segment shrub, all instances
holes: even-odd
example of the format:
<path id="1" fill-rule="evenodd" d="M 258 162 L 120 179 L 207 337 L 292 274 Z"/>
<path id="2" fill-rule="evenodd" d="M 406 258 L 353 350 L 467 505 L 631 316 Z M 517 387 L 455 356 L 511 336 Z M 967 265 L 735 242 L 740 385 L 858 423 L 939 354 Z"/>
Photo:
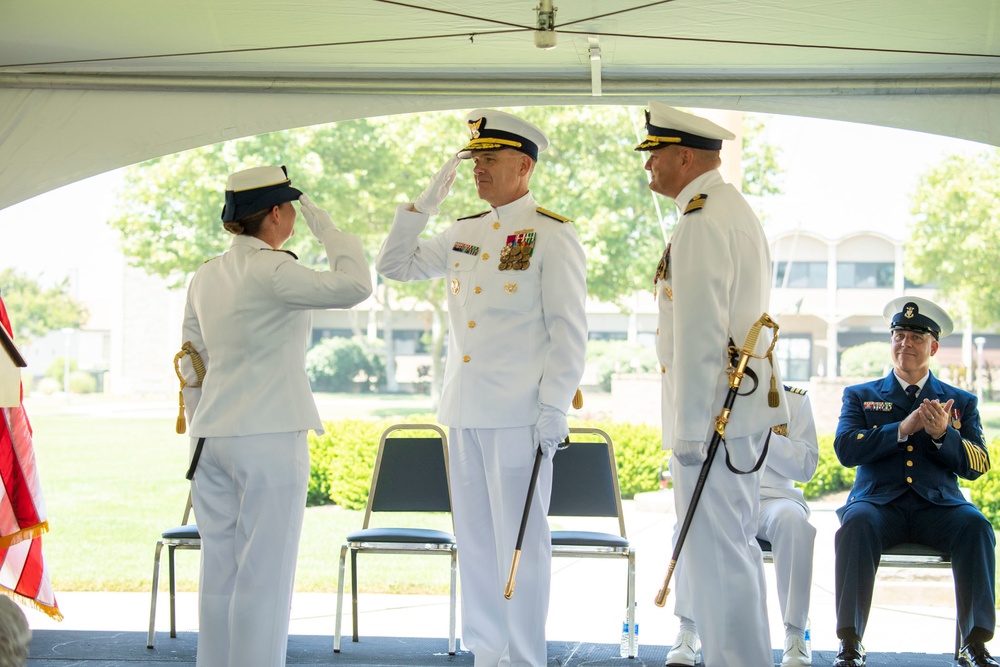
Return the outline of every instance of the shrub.
<path id="1" fill-rule="evenodd" d="M 382 381 L 385 374 L 385 364 L 381 355 L 368 349 L 360 340 L 340 337 L 325 338 L 314 346 L 306 355 L 306 369 L 312 387 L 315 391 L 344 392 L 360 388 L 366 391 L 373 391 Z"/>
<path id="2" fill-rule="evenodd" d="M 833 446 L 834 434 L 826 434 L 818 437 L 819 451 L 819 459 L 816 471 L 811 480 L 807 484 L 797 483 L 795 485 L 801 488 L 806 499 L 814 499 L 829 494 L 849 490 L 853 485 L 855 477 L 855 469 L 843 466 L 837 457 Z"/>
<path id="3" fill-rule="evenodd" d="M 659 369 L 654 347 L 650 345 L 635 345 L 622 341 L 590 341 L 587 347 L 587 365 L 594 368 L 597 382 L 601 389 L 607 392 L 611 391 L 612 376 L 617 373 L 642 373 L 655 372 Z"/>
<path id="4" fill-rule="evenodd" d="M 347 509 L 364 509 L 367 497 L 381 434 L 392 422 L 347 419 L 324 423 L 325 434 L 321 435 L 309 434 L 311 469 L 307 500 L 308 506 L 335 503 Z"/>
<path id="5" fill-rule="evenodd" d="M 976 504 L 991 523 L 995 530 L 1000 530 L 1000 475 L 996 471 L 996 466 L 1000 466 L 1000 439 L 995 439 L 987 443 L 991 466 L 991 470 L 974 481 L 959 479 L 960 486 L 968 488 L 972 502 Z"/>
<path id="6" fill-rule="evenodd" d="M 571 423 L 571 426 L 586 426 L 600 429 L 608 433 L 613 443 L 621 493 L 622 498 L 632 498 L 638 493 L 657 490 L 659 486 L 659 470 L 665 454 L 662 449 L 662 434 L 659 427 L 645 424 L 605 421 L 588 421 L 584 423 Z"/>
<path id="7" fill-rule="evenodd" d="M 97 380 L 93 374 L 83 371 L 72 371 L 69 377 L 69 388 L 72 393 L 81 394 L 87 394 L 96 392 L 97 386 Z"/>
<path id="8" fill-rule="evenodd" d="M 885 376 L 892 364 L 890 355 L 888 342 L 869 342 L 846 349 L 842 355 L 840 365 L 841 376 L 855 378 L 877 378 Z"/>

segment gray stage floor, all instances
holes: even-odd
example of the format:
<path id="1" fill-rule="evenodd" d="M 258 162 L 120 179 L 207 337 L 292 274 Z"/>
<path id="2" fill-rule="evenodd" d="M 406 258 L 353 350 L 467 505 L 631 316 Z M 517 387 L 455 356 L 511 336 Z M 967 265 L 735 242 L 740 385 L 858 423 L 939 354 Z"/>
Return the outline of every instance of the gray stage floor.
<path id="1" fill-rule="evenodd" d="M 179 633 L 176 639 L 158 634 L 155 649 L 147 649 L 145 632 L 34 630 L 28 667 L 133 667 L 139 664 L 165 664 L 186 667 L 195 665 L 197 633 Z M 327 635 L 291 635 L 289 640 L 287 665 L 327 665 L 331 666 L 362 665 L 368 667 L 473 666 L 472 654 L 464 651 L 449 657 L 446 639 L 367 637 L 358 643 L 344 642 L 341 653 L 333 654 L 331 637 Z M 630 661 L 618 656 L 618 645 L 555 641 L 548 644 L 549 666 L 626 667 L 663 667 L 667 646 L 640 646 L 638 658 Z M 949 667 L 956 664 L 950 654 L 931 655 L 908 653 L 868 653 L 869 667 Z M 815 667 L 831 666 L 836 653 L 831 651 L 815 651 L 813 663 Z M 775 651 L 775 664 L 780 663 L 780 653 Z"/>

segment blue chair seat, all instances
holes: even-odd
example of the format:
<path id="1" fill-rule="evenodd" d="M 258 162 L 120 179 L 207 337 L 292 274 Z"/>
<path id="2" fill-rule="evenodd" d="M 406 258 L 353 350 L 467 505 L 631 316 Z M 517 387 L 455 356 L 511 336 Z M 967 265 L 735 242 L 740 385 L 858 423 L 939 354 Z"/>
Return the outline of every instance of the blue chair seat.
<path id="1" fill-rule="evenodd" d="M 630 545 L 627 539 L 615 534 L 589 531 L 551 531 L 552 546 L 576 546 L 599 547 L 626 548 Z"/>
<path id="2" fill-rule="evenodd" d="M 171 540 L 186 539 L 200 539 L 200 534 L 196 525 L 192 524 L 180 526 L 163 531 L 162 536 L 165 539 Z"/>
<path id="3" fill-rule="evenodd" d="M 374 528 L 357 531 L 347 535 L 346 542 L 382 542 L 450 544 L 455 544 L 456 540 L 453 534 L 442 531 L 431 529 L 407 528 Z"/>

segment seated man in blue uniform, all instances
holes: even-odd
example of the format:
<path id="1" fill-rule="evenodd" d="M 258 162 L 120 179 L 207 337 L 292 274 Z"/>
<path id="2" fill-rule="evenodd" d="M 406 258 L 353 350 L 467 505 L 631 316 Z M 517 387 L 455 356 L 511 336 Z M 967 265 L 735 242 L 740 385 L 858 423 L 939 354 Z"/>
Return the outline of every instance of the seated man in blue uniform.
<path id="1" fill-rule="evenodd" d="M 995 625 L 995 538 L 992 526 L 976 506 L 964 499 L 956 478 L 975 480 L 989 470 L 990 463 L 974 395 L 940 381 L 929 372 L 929 359 L 937 352 L 940 338 L 952 332 L 954 323 L 944 310 L 926 299 L 904 295 L 888 303 L 883 314 L 890 326 L 890 348 L 894 369 L 886 378 L 845 388 L 834 451 L 843 465 L 857 468 L 856 480 L 846 505 L 837 511 L 842 524 L 835 537 L 837 634 L 842 642 L 833 667 L 862 667 L 867 659 L 861 642 L 871 604 L 876 571 L 883 551 L 905 541 L 926 545 L 951 554 L 960 629 L 964 640 L 959 663 L 976 667 L 998 666 L 984 644 L 993 637 Z"/>

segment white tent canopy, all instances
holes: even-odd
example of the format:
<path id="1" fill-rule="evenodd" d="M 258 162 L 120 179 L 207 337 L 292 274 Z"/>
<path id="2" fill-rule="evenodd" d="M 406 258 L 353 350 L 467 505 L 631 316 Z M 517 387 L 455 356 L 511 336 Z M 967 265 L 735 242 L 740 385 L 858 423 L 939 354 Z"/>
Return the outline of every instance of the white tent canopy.
<path id="1" fill-rule="evenodd" d="M 550 15 L 551 0 L 432 0 L 417 4 L 384 0 L 103 0 L 37 0 L 4 4 L 0 32 L 0 209 L 85 177 L 150 158 L 242 136 L 352 118 L 441 109 L 558 104 L 646 104 L 652 97 L 680 106 L 766 112 L 845 120 L 922 131 L 1000 145 L 1000 4 L 994 0 L 881 0 L 660 0 L 562 0 Z M 554 39 L 556 49 L 538 49 L 534 42 Z"/>

